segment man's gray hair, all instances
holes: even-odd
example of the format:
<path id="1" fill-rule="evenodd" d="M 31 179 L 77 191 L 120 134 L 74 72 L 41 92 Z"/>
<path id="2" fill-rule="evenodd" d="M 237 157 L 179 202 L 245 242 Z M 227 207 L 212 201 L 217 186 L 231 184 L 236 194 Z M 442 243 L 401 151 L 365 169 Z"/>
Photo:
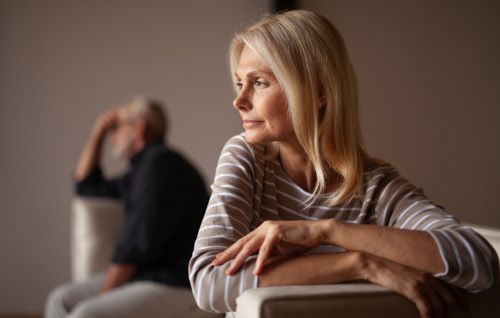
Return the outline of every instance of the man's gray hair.
<path id="1" fill-rule="evenodd" d="M 168 128 L 168 120 L 163 106 L 161 102 L 141 96 L 136 96 L 125 106 L 130 112 L 130 116 L 140 119 L 144 119 L 146 124 L 146 133 L 149 138 L 154 140 L 159 139 L 164 139 Z"/>

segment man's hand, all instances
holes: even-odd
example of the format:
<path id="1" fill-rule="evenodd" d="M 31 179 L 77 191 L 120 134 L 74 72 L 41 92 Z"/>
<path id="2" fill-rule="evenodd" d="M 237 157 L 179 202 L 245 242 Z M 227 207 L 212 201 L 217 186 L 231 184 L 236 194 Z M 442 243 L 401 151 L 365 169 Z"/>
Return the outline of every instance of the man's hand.
<path id="1" fill-rule="evenodd" d="M 116 109 L 112 109 L 105 112 L 98 117 L 93 127 L 92 131 L 85 147 L 83 150 L 76 167 L 74 176 L 76 181 L 80 181 L 86 178 L 99 163 L 103 141 L 106 134 L 112 130 L 118 123 L 118 113 Z"/>
<path id="2" fill-rule="evenodd" d="M 107 275 L 104 283 L 101 288 L 100 293 L 105 293 L 110 290 L 114 288 L 118 287 L 128 282 L 132 276 L 133 276 L 137 269 L 135 265 L 129 264 L 111 264 L 108 268 Z"/>
<path id="3" fill-rule="evenodd" d="M 119 118 L 118 113 L 116 109 L 110 109 L 101 114 L 96 120 L 92 132 L 97 134 L 101 136 L 103 136 L 114 128 L 116 127 L 119 122 Z"/>

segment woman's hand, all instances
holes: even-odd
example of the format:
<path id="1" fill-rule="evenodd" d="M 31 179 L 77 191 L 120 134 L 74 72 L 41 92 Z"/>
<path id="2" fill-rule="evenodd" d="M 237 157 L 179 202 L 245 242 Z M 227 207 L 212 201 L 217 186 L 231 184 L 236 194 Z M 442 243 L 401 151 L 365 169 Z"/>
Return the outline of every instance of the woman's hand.
<path id="1" fill-rule="evenodd" d="M 458 288 L 437 279 L 431 274 L 426 272 L 402 265 L 377 257 L 365 253 L 366 262 L 364 268 L 365 278 L 371 282 L 388 288 L 406 297 L 415 304 L 422 318 L 433 317 L 451 317 L 453 308 L 457 303 L 464 311 L 468 312 L 467 301 L 462 291 Z"/>
<path id="2" fill-rule="evenodd" d="M 239 240 L 223 252 L 217 255 L 213 263 L 215 267 L 223 264 L 232 259 L 234 260 L 230 267 L 226 271 L 226 275 L 231 275 L 239 269 L 248 257 L 258 251 L 258 256 L 253 274 L 259 276 L 266 262 L 271 255 L 290 255 L 302 253 L 315 246 L 324 242 L 325 234 L 325 224 L 321 221 L 266 221 L 253 231 Z"/>

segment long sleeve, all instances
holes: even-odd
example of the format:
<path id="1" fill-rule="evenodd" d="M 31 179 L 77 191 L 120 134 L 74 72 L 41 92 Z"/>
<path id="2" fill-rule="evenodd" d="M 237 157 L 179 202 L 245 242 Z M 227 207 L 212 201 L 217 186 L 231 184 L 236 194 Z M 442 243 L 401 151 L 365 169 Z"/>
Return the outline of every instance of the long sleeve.
<path id="1" fill-rule="evenodd" d="M 443 280 L 472 292 L 477 292 L 490 287 L 496 281 L 498 273 L 498 257 L 492 247 L 478 234 L 468 227 L 460 223 L 452 216 L 439 206 L 435 205 L 423 194 L 422 190 L 417 188 L 392 169 L 380 182 L 377 187 L 374 203 L 375 207 L 375 214 L 378 224 L 403 229 L 427 231 L 435 240 L 446 268 L 445 272 L 435 275 Z"/>
<path id="2" fill-rule="evenodd" d="M 115 198 L 121 198 L 121 185 L 122 181 L 126 176 L 118 179 L 106 180 L 103 176 L 101 168 L 98 166 L 84 179 L 79 182 L 75 182 L 75 190 L 76 194 L 86 196 L 108 197 Z"/>
<path id="3" fill-rule="evenodd" d="M 250 232 L 252 227 L 254 192 L 256 183 L 253 151 L 244 140 L 242 136 L 236 136 L 228 141 L 222 151 L 218 164 L 210 200 L 198 234 L 189 268 L 191 286 L 197 302 L 202 309 L 218 312 L 230 312 L 236 310 L 236 299 L 244 290 L 257 287 L 258 277 L 252 274 L 256 257 L 249 258 L 244 266 L 235 275 L 227 276 L 224 272 L 231 262 L 215 268 L 211 263 L 217 254 L 223 251 L 239 239 Z"/>

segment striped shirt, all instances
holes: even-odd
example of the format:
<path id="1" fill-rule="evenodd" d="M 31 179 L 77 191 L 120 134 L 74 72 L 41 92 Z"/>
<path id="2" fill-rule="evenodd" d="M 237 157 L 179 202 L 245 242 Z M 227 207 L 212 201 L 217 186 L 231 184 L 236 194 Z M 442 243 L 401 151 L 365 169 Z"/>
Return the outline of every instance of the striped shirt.
<path id="1" fill-rule="evenodd" d="M 435 240 L 446 267 L 445 272 L 435 276 L 448 282 L 471 291 L 479 291 L 492 285 L 498 273 L 498 260 L 494 251 L 488 243 L 470 228 L 459 223 L 455 218 L 433 203 L 417 188 L 400 175 L 392 166 L 378 165 L 365 169 L 363 184 L 365 194 L 363 200 L 357 195 L 349 202 L 339 204 L 332 207 L 327 205 L 328 194 L 322 194 L 310 205 L 307 200 L 311 194 L 300 188 L 288 177 L 278 160 L 263 160 L 257 153 L 259 146 L 246 143 L 243 133 L 230 139 L 223 148 L 218 164 L 210 200 L 198 234 L 189 268 L 191 286 L 198 305 L 203 309 L 216 312 L 228 312 L 230 317 L 236 309 L 236 299 L 244 290 L 258 287 L 258 276 L 252 275 L 257 256 L 251 256 L 237 273 L 227 277 L 224 272 L 231 262 L 215 267 L 211 263 L 217 255 L 267 220 L 316 220 L 334 218 L 350 223 L 379 225 L 404 229 L 428 231 Z M 341 248 L 329 245 L 319 245 L 307 253 L 342 252 Z"/>

